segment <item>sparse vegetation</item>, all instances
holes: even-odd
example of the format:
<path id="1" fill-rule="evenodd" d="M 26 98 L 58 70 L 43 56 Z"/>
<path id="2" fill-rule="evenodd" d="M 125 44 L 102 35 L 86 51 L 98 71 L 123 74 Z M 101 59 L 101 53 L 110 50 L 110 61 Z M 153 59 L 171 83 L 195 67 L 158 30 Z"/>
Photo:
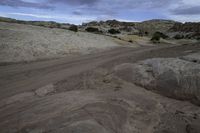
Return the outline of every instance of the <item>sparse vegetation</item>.
<path id="1" fill-rule="evenodd" d="M 71 25 L 69 28 L 69 30 L 76 32 L 78 32 L 78 26 L 74 25 Z"/>
<path id="2" fill-rule="evenodd" d="M 121 32 L 119 30 L 115 29 L 112 29 L 108 30 L 108 33 L 113 34 L 120 34 Z"/>

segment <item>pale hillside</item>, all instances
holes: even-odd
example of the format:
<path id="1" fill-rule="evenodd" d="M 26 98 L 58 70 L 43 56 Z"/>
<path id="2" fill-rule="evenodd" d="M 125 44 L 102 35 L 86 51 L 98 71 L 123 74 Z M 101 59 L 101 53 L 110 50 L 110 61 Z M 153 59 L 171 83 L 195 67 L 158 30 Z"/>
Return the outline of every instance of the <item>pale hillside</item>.
<path id="1" fill-rule="evenodd" d="M 30 61 L 40 59 L 53 58 L 62 57 L 71 54 L 81 54 L 90 53 L 91 51 L 104 49 L 118 46 L 118 44 L 114 42 L 112 38 L 100 35 L 90 34 L 92 33 L 78 32 L 76 33 L 68 30 L 60 29 L 54 29 L 28 25 L 0 22 L 0 62 L 11 62 L 26 61 Z"/>

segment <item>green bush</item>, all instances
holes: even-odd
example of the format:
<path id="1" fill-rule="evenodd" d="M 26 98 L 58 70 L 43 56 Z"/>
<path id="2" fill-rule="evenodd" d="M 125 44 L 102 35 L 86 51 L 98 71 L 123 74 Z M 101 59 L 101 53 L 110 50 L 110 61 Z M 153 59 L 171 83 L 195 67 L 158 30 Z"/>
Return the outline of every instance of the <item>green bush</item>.
<path id="1" fill-rule="evenodd" d="M 120 34 L 121 32 L 119 30 L 115 29 L 112 29 L 108 30 L 108 33 L 113 34 Z"/>
<path id="2" fill-rule="evenodd" d="M 89 32 L 99 33 L 100 32 L 98 28 L 92 27 L 88 27 L 85 29 L 88 33 Z"/>
<path id="3" fill-rule="evenodd" d="M 71 25 L 69 28 L 69 30 L 76 32 L 78 32 L 78 26 L 74 25 Z"/>

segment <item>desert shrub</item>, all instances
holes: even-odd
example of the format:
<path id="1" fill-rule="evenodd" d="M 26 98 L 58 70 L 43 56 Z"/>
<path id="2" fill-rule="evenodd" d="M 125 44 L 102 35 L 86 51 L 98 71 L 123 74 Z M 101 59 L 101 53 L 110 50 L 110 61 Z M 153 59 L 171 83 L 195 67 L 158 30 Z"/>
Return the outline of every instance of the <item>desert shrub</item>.
<path id="1" fill-rule="evenodd" d="M 25 21 L 18 20 L 17 23 L 21 24 L 25 24 Z"/>
<path id="2" fill-rule="evenodd" d="M 152 38 L 151 37 L 151 41 L 153 41 L 155 43 L 160 41 L 160 36 L 158 34 L 154 34 Z"/>
<path id="3" fill-rule="evenodd" d="M 195 39 L 200 40 L 200 33 L 196 32 L 198 33 L 193 33 L 191 36 L 191 38 Z"/>
<path id="4" fill-rule="evenodd" d="M 47 25 L 50 25 L 47 27 L 52 28 L 60 28 L 61 26 L 61 24 L 53 22 L 48 23 L 47 21 Z M 44 23 L 44 25 L 45 25 L 45 24 Z"/>
<path id="5" fill-rule="evenodd" d="M 200 36 L 196 38 L 196 40 L 200 40 Z"/>
<path id="6" fill-rule="evenodd" d="M 36 24 L 32 23 L 32 24 L 37 26 L 41 26 L 45 27 L 46 25 L 43 23 L 38 23 Z"/>
<path id="7" fill-rule="evenodd" d="M 186 37 L 184 38 L 188 39 L 192 39 L 192 35 L 188 34 L 184 36 Z"/>
<path id="8" fill-rule="evenodd" d="M 183 39 L 184 37 L 184 35 L 178 34 L 174 36 L 174 39 Z"/>
<path id="9" fill-rule="evenodd" d="M 61 24 L 57 23 L 55 25 L 56 28 L 61 28 Z"/>
<path id="10" fill-rule="evenodd" d="M 150 34 L 146 31 L 145 34 L 146 36 Z"/>
<path id="11" fill-rule="evenodd" d="M 153 34 L 158 34 L 156 35 L 161 36 L 159 37 L 165 39 L 170 38 L 168 36 L 161 32 L 156 32 Z"/>
<path id="12" fill-rule="evenodd" d="M 151 41 L 155 42 L 159 42 L 161 38 L 165 39 L 169 37 L 168 36 L 161 32 L 155 32 L 152 37 L 151 40 Z"/>
<path id="13" fill-rule="evenodd" d="M 108 33 L 113 34 L 120 34 L 121 32 L 119 30 L 115 29 L 112 29 L 108 30 Z"/>
<path id="14" fill-rule="evenodd" d="M 74 25 L 71 25 L 69 28 L 69 30 L 76 32 L 78 32 L 78 26 Z"/>
<path id="15" fill-rule="evenodd" d="M 98 28 L 92 27 L 88 27 L 85 29 L 88 33 L 89 32 L 99 33 L 100 32 Z"/>

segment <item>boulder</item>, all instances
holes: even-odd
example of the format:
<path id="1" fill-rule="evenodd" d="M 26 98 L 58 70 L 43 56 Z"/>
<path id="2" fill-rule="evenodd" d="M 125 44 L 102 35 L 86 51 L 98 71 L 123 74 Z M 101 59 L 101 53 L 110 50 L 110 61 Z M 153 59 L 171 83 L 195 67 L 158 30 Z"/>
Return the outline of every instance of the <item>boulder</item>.
<path id="1" fill-rule="evenodd" d="M 200 105 L 200 64 L 193 62 L 176 58 L 153 58 L 155 59 L 150 59 L 134 64 L 128 64 L 130 63 L 120 65 L 115 67 L 115 74 L 119 76 L 121 78 L 129 82 L 131 82 L 158 93 L 168 97 L 174 98 L 176 99 L 187 100 L 199 105 Z"/>

